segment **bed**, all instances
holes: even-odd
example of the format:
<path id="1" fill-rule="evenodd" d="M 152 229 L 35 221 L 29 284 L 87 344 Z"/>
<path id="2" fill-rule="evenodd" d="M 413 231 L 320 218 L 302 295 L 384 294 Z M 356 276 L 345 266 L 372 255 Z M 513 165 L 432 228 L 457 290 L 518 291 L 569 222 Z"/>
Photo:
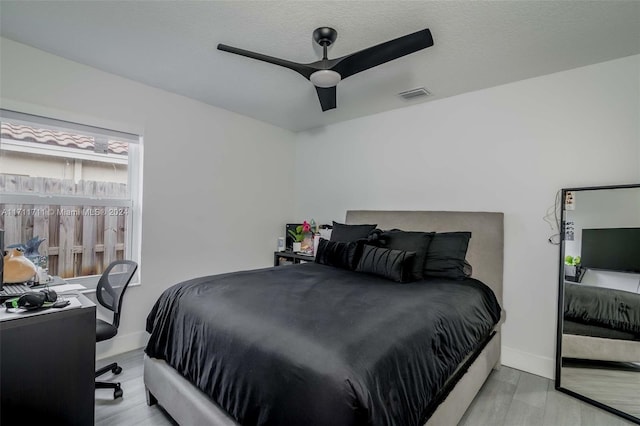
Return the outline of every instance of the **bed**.
<path id="1" fill-rule="evenodd" d="M 640 362 L 640 294 L 600 287 L 581 284 L 565 283 L 564 294 L 564 316 L 562 342 L 562 358 L 622 362 Z"/>
<path id="2" fill-rule="evenodd" d="M 152 333 L 144 363 L 144 378 L 149 404 L 157 402 L 180 424 L 205 424 L 236 425 L 239 412 L 244 424 L 401 424 L 451 425 L 458 422 L 493 368 L 500 365 L 500 325 L 505 317 L 498 307 L 502 304 L 503 218 L 502 213 L 438 212 L 348 211 L 346 222 L 350 224 L 377 223 L 380 229 L 398 228 L 408 231 L 472 231 L 466 258 L 473 267 L 473 279 L 454 283 L 436 279 L 429 285 L 395 284 L 373 277 L 316 264 L 274 268 L 199 278 L 168 289 L 172 294 L 154 307 L 148 328 Z M 159 315 L 159 311 L 170 311 L 184 296 L 212 292 L 227 303 L 208 310 L 206 304 L 194 303 L 184 318 L 173 315 Z M 320 303 L 313 302 L 293 319 L 289 330 L 273 330 L 273 323 L 283 318 L 263 317 L 283 314 L 287 305 L 296 305 L 320 296 L 327 306 L 323 312 Z M 176 321 L 189 321 L 187 329 L 199 331 L 182 338 L 180 348 L 171 346 Z M 216 333 L 198 334 L 202 324 L 196 311 L 217 317 Z M 458 322 L 438 316 L 459 310 L 460 326 L 476 328 L 443 331 L 441 323 Z M 446 309 L 420 310 L 421 298 L 432 298 L 450 303 Z M 468 305 L 460 301 L 467 297 L 489 300 L 494 296 L 497 304 L 476 302 Z M 421 348 L 427 342 L 436 351 L 434 356 L 425 356 Z M 338 332 L 335 317 L 349 325 Z M 439 340 L 416 338 L 433 332 Z M 243 345 L 241 351 L 226 353 L 239 342 Z M 492 317 L 490 326 L 478 319 L 483 315 Z M 421 315 L 434 316 L 434 321 L 421 321 Z M 214 360 L 202 361 L 206 353 Z M 282 284 L 293 279 L 297 284 Z"/>

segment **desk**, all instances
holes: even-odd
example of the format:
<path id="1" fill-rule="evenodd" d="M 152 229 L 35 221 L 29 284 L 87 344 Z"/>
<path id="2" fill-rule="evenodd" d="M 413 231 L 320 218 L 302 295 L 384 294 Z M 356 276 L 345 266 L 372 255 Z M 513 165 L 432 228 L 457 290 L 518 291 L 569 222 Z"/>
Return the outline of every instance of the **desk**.
<path id="1" fill-rule="evenodd" d="M 80 308 L 59 310 L 37 315 L 26 315 L 18 318 L 0 317 L 0 421 L 3 426 L 32 424 L 63 425 L 94 425 L 94 420 L 96 307 L 87 297 L 80 295 L 78 300 L 83 304 Z"/>

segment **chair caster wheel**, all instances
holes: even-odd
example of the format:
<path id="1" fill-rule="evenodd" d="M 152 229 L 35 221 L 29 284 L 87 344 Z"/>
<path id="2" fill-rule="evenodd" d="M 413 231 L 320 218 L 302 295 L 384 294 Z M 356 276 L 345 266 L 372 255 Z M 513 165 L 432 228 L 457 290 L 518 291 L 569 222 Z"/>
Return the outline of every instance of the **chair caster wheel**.
<path id="1" fill-rule="evenodd" d="M 119 366 L 114 367 L 111 371 L 112 371 L 112 373 L 116 374 L 116 375 L 121 373 L 122 372 L 122 368 Z"/>
<path id="2" fill-rule="evenodd" d="M 114 391 L 114 399 L 121 398 L 123 397 L 123 393 L 122 389 L 117 389 L 115 390 Z"/>

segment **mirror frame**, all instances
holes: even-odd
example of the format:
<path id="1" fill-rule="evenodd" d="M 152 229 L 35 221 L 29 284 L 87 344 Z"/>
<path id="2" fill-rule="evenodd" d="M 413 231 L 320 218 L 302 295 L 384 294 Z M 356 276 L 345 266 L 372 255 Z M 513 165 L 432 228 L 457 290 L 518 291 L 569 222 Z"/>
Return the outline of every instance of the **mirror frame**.
<path id="1" fill-rule="evenodd" d="M 556 360 L 555 383 L 555 389 L 609 412 L 617 415 L 637 424 L 640 424 L 640 419 L 620 410 L 566 388 L 562 387 L 561 379 L 562 357 L 562 340 L 564 309 L 564 259 L 565 247 L 564 243 L 565 239 L 565 201 L 567 192 L 580 191 L 588 191 L 618 189 L 623 189 L 640 188 L 640 183 L 635 184 L 630 184 L 599 186 L 567 188 L 561 189 L 560 208 L 559 255 L 558 296 L 557 319 L 556 342 Z"/>

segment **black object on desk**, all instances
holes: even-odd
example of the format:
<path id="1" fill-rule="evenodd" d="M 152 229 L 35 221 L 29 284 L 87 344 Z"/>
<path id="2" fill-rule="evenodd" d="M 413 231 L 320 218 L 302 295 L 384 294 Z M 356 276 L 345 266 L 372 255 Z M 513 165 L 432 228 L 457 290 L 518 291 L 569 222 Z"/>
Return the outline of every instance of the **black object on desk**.
<path id="1" fill-rule="evenodd" d="M 3 426 L 32 424 L 63 425 L 94 425 L 94 388 L 96 307 L 85 297 L 80 295 L 83 307 L 14 318 L 0 318 L 0 390 L 0 422 Z"/>
<path id="2" fill-rule="evenodd" d="M 52 276 L 47 283 L 39 284 L 31 283 L 29 282 L 21 284 L 0 284 L 0 304 L 10 299 L 21 296 L 31 291 L 36 291 L 59 285 L 67 284 L 68 283 L 58 276 Z"/>

